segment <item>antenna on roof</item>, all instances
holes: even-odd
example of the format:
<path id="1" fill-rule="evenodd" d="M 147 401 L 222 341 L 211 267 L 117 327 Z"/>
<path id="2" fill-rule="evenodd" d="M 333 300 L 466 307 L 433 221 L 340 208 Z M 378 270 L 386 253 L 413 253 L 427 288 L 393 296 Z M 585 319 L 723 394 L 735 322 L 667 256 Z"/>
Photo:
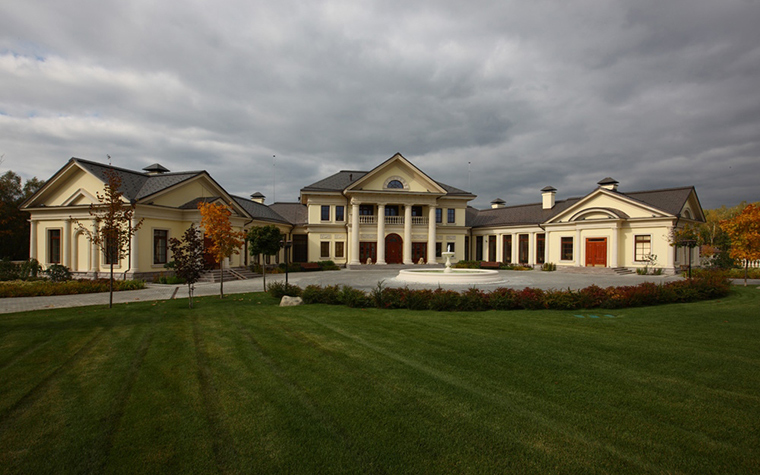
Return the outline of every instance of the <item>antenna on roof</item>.
<path id="1" fill-rule="evenodd" d="M 472 190 L 471 189 L 471 161 L 468 161 L 468 191 Z"/>
<path id="2" fill-rule="evenodd" d="M 111 157 L 108 153 L 107 156 L 109 162 L 109 166 L 113 165 L 112 164 L 111 161 Z"/>
<path id="3" fill-rule="evenodd" d="M 276 155 L 273 155 L 273 203 L 276 202 L 276 163 L 275 158 L 276 160 Z"/>

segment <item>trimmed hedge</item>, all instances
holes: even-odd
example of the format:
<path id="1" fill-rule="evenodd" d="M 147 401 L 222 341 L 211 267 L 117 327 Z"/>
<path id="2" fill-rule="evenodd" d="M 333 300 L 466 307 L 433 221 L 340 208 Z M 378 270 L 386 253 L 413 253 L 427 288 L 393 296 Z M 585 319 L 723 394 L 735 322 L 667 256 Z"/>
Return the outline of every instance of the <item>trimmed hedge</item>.
<path id="1" fill-rule="evenodd" d="M 461 311 L 506 310 L 522 309 L 535 310 L 543 309 L 566 310 L 584 309 L 601 307 L 610 309 L 697 301 L 724 297 L 729 294 L 731 285 L 725 273 L 715 272 L 705 274 L 693 279 L 662 284 L 644 283 L 634 286 L 610 287 L 604 288 L 594 285 L 578 290 L 545 290 L 527 287 L 523 289 L 499 288 L 492 291 L 483 291 L 473 287 L 463 292 L 440 289 L 384 288 L 381 283 L 369 293 L 346 286 L 330 286 L 308 285 L 301 294 L 305 304 L 347 305 L 351 307 L 393 309 L 400 308 L 412 310 Z"/>
<path id="2" fill-rule="evenodd" d="M 109 292 L 109 279 L 88 280 L 84 279 L 82 280 L 71 280 L 62 282 L 40 281 L 20 281 L 0 282 L 0 298 L 6 298 L 40 296 L 65 295 L 90 293 Z M 141 280 L 126 280 L 128 281 L 114 280 L 114 291 L 136 290 L 145 288 L 145 282 Z"/>

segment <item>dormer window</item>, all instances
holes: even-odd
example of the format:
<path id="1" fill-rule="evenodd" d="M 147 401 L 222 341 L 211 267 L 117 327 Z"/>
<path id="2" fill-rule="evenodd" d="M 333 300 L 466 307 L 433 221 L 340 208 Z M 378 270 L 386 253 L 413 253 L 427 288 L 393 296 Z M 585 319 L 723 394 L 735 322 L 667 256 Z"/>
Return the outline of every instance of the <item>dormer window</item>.
<path id="1" fill-rule="evenodd" d="M 392 189 L 403 189 L 404 187 L 403 183 L 401 181 L 397 180 L 392 180 L 387 184 L 387 188 Z"/>

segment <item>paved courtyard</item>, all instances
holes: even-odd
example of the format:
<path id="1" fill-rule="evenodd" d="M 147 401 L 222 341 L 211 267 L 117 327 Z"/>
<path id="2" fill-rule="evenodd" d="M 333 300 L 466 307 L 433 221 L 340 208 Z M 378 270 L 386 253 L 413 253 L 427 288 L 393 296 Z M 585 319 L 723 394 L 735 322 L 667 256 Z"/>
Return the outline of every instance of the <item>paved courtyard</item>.
<path id="1" fill-rule="evenodd" d="M 579 289 L 594 284 L 601 286 L 612 286 L 635 285 L 644 282 L 660 283 L 681 279 L 681 276 L 658 276 L 622 275 L 612 274 L 607 270 L 601 272 L 590 269 L 568 269 L 551 272 L 544 272 L 539 270 L 525 271 L 510 271 L 500 270 L 501 281 L 494 283 L 476 285 L 481 289 L 490 290 L 500 287 L 509 287 L 519 289 L 526 287 L 546 289 Z M 396 278 L 399 268 L 378 266 L 370 269 L 296 273 L 289 274 L 289 283 L 303 287 L 313 284 L 320 285 L 346 285 L 365 290 L 375 288 L 380 281 L 387 287 L 436 288 L 437 284 L 412 284 L 400 281 Z M 0 299 L 0 313 L 19 312 L 51 308 L 73 307 L 108 304 L 108 293 L 60 296 L 10 298 Z M 161 300 L 187 297 L 187 288 L 183 285 L 170 285 L 148 284 L 148 288 L 142 290 L 118 292 L 114 294 L 114 303 Z M 225 294 L 231 294 L 263 291 L 263 279 L 259 277 L 254 279 L 239 281 L 229 281 L 224 283 Z M 219 295 L 219 283 L 196 283 L 196 296 Z M 442 289 L 465 290 L 473 284 L 441 284 Z M 285 274 L 267 275 L 267 283 L 285 280 Z M 760 284 L 760 279 L 750 282 L 755 285 Z"/>

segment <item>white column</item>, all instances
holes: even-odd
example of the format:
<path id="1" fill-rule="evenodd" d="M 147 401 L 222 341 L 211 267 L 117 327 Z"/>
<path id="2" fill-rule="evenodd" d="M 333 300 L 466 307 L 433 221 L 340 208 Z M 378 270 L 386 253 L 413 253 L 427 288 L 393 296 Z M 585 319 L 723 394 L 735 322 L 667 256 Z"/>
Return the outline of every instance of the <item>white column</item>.
<path id="1" fill-rule="evenodd" d="M 503 262 L 503 235 L 501 234 L 497 234 L 496 237 L 496 261 L 501 262 Z"/>
<path id="2" fill-rule="evenodd" d="M 581 249 L 581 230 L 576 230 L 576 235 L 574 245 L 575 248 L 574 251 L 575 266 L 580 267 L 582 262 Z"/>
<path id="3" fill-rule="evenodd" d="M 512 264 L 519 264 L 519 234 L 512 234 L 512 238 L 511 261 Z"/>
<path id="4" fill-rule="evenodd" d="M 71 221 L 68 219 L 64 219 L 64 225 L 62 235 L 62 254 L 61 263 L 66 267 L 71 268 L 71 242 L 72 238 L 71 227 Z"/>
<path id="5" fill-rule="evenodd" d="M 99 270 L 99 247 L 95 243 L 91 243 L 90 248 L 90 273 L 96 274 Z M 98 226 L 96 221 L 92 219 L 91 224 L 92 228 L 91 230 L 93 235 L 96 235 L 98 231 Z"/>
<path id="6" fill-rule="evenodd" d="M 131 271 L 134 276 L 138 271 L 139 264 L 138 257 L 139 259 L 138 238 L 138 232 L 135 232 L 131 239 L 130 259 L 131 267 Z M 131 224 L 133 228 L 138 225 L 139 220 L 133 216 Z M 168 241 L 167 244 L 168 247 Z M 167 252 L 168 255 L 168 249 Z"/>
<path id="7" fill-rule="evenodd" d="M 437 229 L 435 219 L 436 208 L 434 206 L 430 206 L 428 220 L 428 233 L 427 256 L 427 264 L 437 264 L 436 255 L 436 245 L 437 237 L 436 233 Z M 442 243 L 442 252 L 444 252 L 448 249 L 444 249 L 445 243 Z"/>
<path id="8" fill-rule="evenodd" d="M 610 268 L 618 268 L 618 236 L 619 232 L 618 227 L 618 223 L 616 223 L 612 230 L 611 246 L 610 253 L 611 251 Z"/>
<path id="9" fill-rule="evenodd" d="M 30 220 L 30 259 L 36 259 L 39 261 L 37 250 L 37 220 Z"/>
<path id="10" fill-rule="evenodd" d="M 528 255 L 528 260 L 530 265 L 535 265 L 536 261 L 535 257 L 536 241 L 536 232 L 534 231 L 530 233 L 528 251 L 529 257 Z"/>
<path id="11" fill-rule="evenodd" d="M 352 206 L 351 229 L 351 239 L 350 260 L 349 265 L 360 265 L 359 254 L 359 203 L 353 200 L 351 201 Z"/>
<path id="12" fill-rule="evenodd" d="M 385 256 L 385 203 L 378 203 L 377 208 L 377 264 L 382 265 L 386 265 Z"/>
<path id="13" fill-rule="evenodd" d="M 404 211 L 405 215 L 404 220 L 404 231 L 403 254 L 403 263 L 407 265 L 413 264 L 412 255 L 412 204 L 404 204 Z"/>

